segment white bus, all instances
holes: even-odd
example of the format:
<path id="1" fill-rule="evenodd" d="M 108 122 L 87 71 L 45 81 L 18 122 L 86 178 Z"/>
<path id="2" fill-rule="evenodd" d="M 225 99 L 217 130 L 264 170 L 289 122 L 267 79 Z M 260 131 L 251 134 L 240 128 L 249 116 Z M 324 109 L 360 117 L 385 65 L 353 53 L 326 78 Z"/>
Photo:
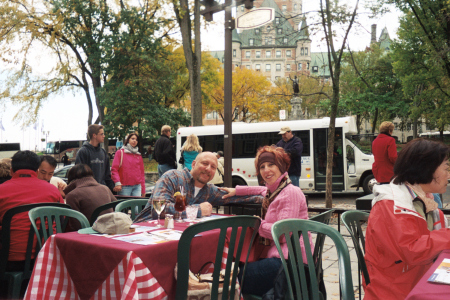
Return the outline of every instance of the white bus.
<path id="1" fill-rule="evenodd" d="M 0 143 L 0 159 L 7 158 L 12 158 L 13 155 L 17 152 L 21 150 L 20 147 L 20 143 Z"/>
<path id="2" fill-rule="evenodd" d="M 254 159 L 258 148 L 262 146 L 275 144 L 282 138 L 278 133 L 283 126 L 289 126 L 294 134 L 302 139 L 303 144 L 302 163 L 302 169 L 300 181 L 300 187 L 305 192 L 324 192 L 326 187 L 326 162 L 327 136 L 330 118 L 319 119 L 256 123 L 232 123 L 233 142 L 232 151 L 232 185 L 248 185 L 253 186 L 258 184 L 254 163 Z M 335 149 L 333 172 L 333 191 L 349 191 L 355 187 L 363 187 L 365 193 L 370 193 L 375 180 L 372 171 L 373 156 L 369 150 L 364 153 L 358 143 L 347 138 L 342 138 L 357 133 L 355 117 L 336 118 Z M 214 126 L 184 127 L 178 129 L 176 149 L 180 150 L 188 135 L 193 134 L 197 135 L 204 151 L 216 152 L 224 149 L 224 125 Z M 180 151 L 177 151 L 177 162 L 180 156 Z"/>

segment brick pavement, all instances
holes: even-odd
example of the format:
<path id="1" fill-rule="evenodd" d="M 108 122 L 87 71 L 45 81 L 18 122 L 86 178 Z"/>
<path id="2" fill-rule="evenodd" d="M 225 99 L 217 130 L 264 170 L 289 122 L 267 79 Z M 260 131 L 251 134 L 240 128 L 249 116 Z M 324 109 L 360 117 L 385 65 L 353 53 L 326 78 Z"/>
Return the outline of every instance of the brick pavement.
<path id="1" fill-rule="evenodd" d="M 339 274 L 337 254 L 334 244 L 329 238 L 326 238 L 322 256 L 322 261 L 324 273 L 324 280 L 327 292 L 327 300 L 340 300 L 339 287 Z M 349 250 L 351 263 L 352 277 L 355 294 L 355 299 L 359 299 L 358 278 L 358 267 L 357 256 L 350 235 L 341 221 L 340 231 L 346 242 Z M 355 205 L 349 204 L 338 204 L 332 206 L 336 208 L 349 209 L 355 209 Z M 334 215 L 334 219 L 329 224 L 338 231 L 337 220 L 337 215 Z M 310 207 L 324 207 L 324 205 L 310 205 Z M 364 294 L 363 288 L 360 289 L 362 293 L 361 298 L 363 298 Z M 365 232 L 365 225 L 363 229 Z M 315 241 L 315 234 L 313 238 Z"/>

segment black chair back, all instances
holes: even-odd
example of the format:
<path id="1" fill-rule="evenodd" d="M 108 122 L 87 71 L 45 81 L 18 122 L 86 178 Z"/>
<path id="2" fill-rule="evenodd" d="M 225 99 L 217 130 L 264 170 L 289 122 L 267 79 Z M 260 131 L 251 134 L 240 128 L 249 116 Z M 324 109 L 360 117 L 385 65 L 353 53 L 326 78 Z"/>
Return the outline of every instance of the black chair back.
<path id="1" fill-rule="evenodd" d="M 35 207 L 50 206 L 61 207 L 70 209 L 70 206 L 66 204 L 49 202 L 50 203 L 39 203 L 22 205 L 9 209 L 4 215 L 2 221 L 2 229 L 0 233 L 0 240 L 2 246 L 0 250 L 0 280 L 6 280 L 11 288 L 8 289 L 8 297 L 16 298 L 20 298 L 20 291 L 23 280 L 29 280 L 33 271 L 34 263 L 31 258 L 33 250 L 36 250 L 35 256 L 37 256 L 39 249 L 40 251 L 38 244 L 33 248 L 35 238 L 35 234 L 30 222 L 30 226 L 25 259 L 24 270 L 20 272 L 7 272 L 8 261 L 10 245 L 10 235 L 12 218 L 17 214 L 27 212 Z M 27 215 L 25 220 L 29 220 Z"/>

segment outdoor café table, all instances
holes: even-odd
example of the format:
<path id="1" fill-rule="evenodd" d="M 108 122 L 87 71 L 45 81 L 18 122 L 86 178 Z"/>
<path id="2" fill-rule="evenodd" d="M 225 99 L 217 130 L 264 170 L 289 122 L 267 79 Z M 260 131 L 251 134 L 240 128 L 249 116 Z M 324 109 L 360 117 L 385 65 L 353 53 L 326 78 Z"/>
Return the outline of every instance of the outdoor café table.
<path id="1" fill-rule="evenodd" d="M 168 241 L 160 244 L 142 245 L 129 243 L 98 235 L 80 234 L 75 232 L 57 234 L 50 237 L 39 252 L 31 278 L 24 299 L 168 299 L 173 299 L 175 295 L 176 281 L 174 277 L 174 270 L 177 260 L 178 241 Z M 194 239 L 191 246 L 191 270 L 198 270 L 205 262 L 214 261 L 216 248 L 212 245 L 217 245 L 219 236 L 217 229 L 203 233 Z M 184 230 L 188 223 L 175 223 L 175 230 Z M 226 247 L 224 254 L 228 251 Z"/>
<path id="2" fill-rule="evenodd" d="M 440 264 L 445 258 L 450 258 L 450 250 L 443 250 L 439 255 L 437 259 L 408 295 L 406 298 L 408 300 L 429 300 L 450 299 L 450 285 L 444 284 L 432 283 L 428 282 L 428 280 Z"/>

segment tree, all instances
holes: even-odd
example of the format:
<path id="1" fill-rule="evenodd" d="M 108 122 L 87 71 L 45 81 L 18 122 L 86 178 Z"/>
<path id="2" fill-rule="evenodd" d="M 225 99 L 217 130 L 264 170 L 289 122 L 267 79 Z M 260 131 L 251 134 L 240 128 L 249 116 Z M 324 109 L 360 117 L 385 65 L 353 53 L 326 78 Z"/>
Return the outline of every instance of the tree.
<path id="1" fill-rule="evenodd" d="M 10 75 L 5 87 L 0 95 L 5 98 L 9 98 L 15 103 L 20 103 L 30 108 L 27 112 L 36 115 L 43 101 L 51 94 L 60 92 L 65 88 L 81 88 L 85 93 L 89 108 L 88 125 L 93 123 L 93 109 L 95 105 L 98 117 L 95 123 L 104 121 L 104 108 L 100 101 L 99 95 L 103 85 L 112 75 L 107 72 L 113 69 L 109 67 L 119 56 L 115 55 L 114 42 L 120 41 L 122 33 L 133 35 L 134 28 L 133 24 L 142 21 L 141 25 L 148 25 L 139 31 L 140 36 L 135 38 L 134 42 L 138 45 L 145 40 L 149 42 L 163 38 L 167 34 L 160 26 L 168 25 L 168 21 L 158 16 L 161 7 L 157 1 L 147 0 L 143 2 L 135 3 L 120 1 L 116 6 L 114 3 L 79 0 L 64 0 L 56 2 L 29 2 L 25 0 L 12 3 L 5 0 L 0 0 L 1 14 L 0 26 L 4 41 L 1 46 L 0 51 L 3 55 L 12 54 L 11 63 L 19 63 L 21 68 Z M 55 66 L 48 72 L 40 76 L 35 75 L 31 66 L 33 58 L 30 53 L 35 47 L 39 47 L 50 54 Z M 17 50 L 12 42 L 18 40 L 22 46 Z"/>
<path id="2" fill-rule="evenodd" d="M 357 115 L 357 122 L 358 130 L 364 118 L 366 121 L 372 121 L 372 134 L 377 127 L 378 120 L 392 119 L 396 116 L 402 118 L 408 112 L 409 106 L 404 100 L 401 83 L 400 79 L 396 75 L 393 70 L 391 53 L 381 49 L 378 44 L 374 43 L 364 51 L 354 53 L 349 51 L 344 57 L 345 64 L 342 69 L 341 86 L 341 104 L 339 110 L 341 115 L 345 115 L 352 114 Z"/>
<path id="3" fill-rule="evenodd" d="M 259 72 L 243 68 L 236 68 L 233 74 L 232 85 L 233 113 L 232 121 L 252 122 L 273 120 L 278 114 L 279 110 L 287 107 L 284 99 L 276 99 L 269 97 L 269 93 L 271 84 L 269 80 Z M 222 69 L 220 78 L 221 82 L 217 88 L 213 92 L 211 96 L 211 102 L 206 109 L 208 111 L 217 111 L 221 118 L 224 119 L 224 94 L 223 71 Z"/>
<path id="4" fill-rule="evenodd" d="M 172 0 L 173 7 L 176 15 L 176 18 L 180 28 L 184 53 L 186 61 L 186 65 L 189 73 L 191 102 L 191 126 L 202 126 L 202 104 L 201 81 L 201 50 L 200 27 L 200 1 L 194 1 L 193 14 L 194 44 L 192 41 L 192 34 L 191 13 L 188 0 Z"/>
<path id="5" fill-rule="evenodd" d="M 443 113 L 443 111 L 449 111 L 450 107 L 449 99 L 450 87 L 449 75 L 446 70 L 444 59 L 436 58 L 433 47 L 424 34 L 423 28 L 418 21 L 416 16 L 411 12 L 407 12 L 400 22 L 400 27 L 398 31 L 399 40 L 392 44 L 394 60 L 395 60 L 394 67 L 395 73 L 401 78 L 405 97 L 409 99 L 412 105 L 409 111 L 411 120 L 416 123 L 420 119 L 425 118 L 428 124 L 432 127 L 436 127 L 442 132 L 445 126 L 450 124 L 450 118 L 447 113 Z M 417 136 L 416 130 L 414 135 Z"/>
<path id="6" fill-rule="evenodd" d="M 324 32 L 328 55 L 328 64 L 330 71 L 332 94 L 330 98 L 330 120 L 328 136 L 327 159 L 326 184 L 326 208 L 332 208 L 332 177 L 333 159 L 335 136 L 335 120 L 338 112 L 338 108 L 340 97 L 340 80 L 342 59 L 349 32 L 354 24 L 358 7 L 359 0 L 356 1 L 353 10 L 347 10 L 346 6 L 338 6 L 336 2 L 328 0 L 320 0 L 320 8 L 319 13 L 322 26 Z M 335 36 L 335 31 L 337 26 L 343 26 L 344 32 L 340 45 L 339 45 Z M 336 42 L 339 48 L 334 47 Z"/>

